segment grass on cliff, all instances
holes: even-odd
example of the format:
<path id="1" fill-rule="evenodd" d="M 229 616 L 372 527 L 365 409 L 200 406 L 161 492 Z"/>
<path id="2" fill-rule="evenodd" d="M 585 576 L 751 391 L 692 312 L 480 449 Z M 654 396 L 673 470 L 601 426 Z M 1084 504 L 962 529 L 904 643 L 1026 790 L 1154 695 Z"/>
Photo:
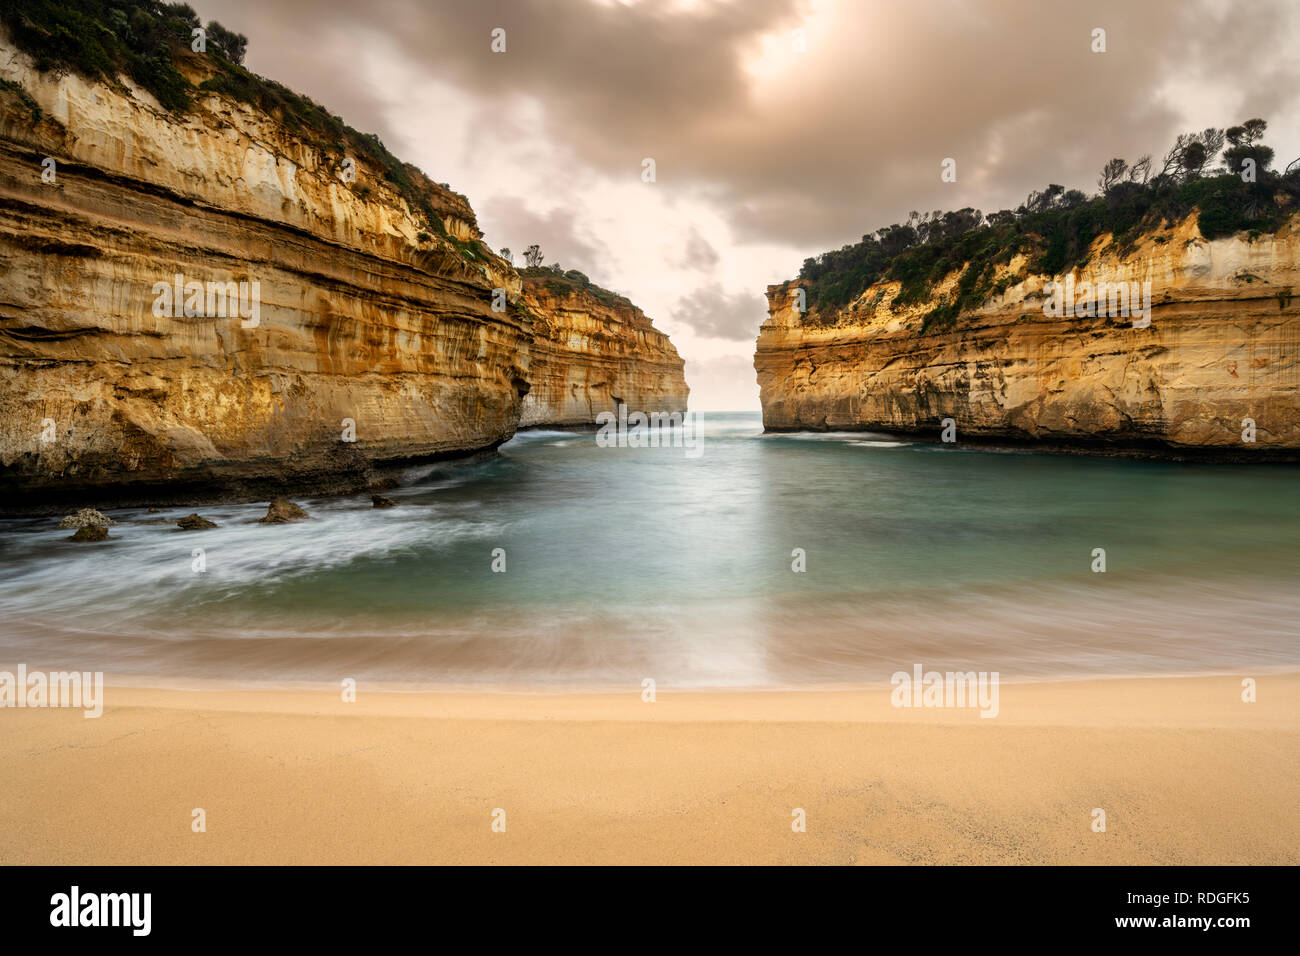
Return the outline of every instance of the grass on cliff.
<path id="1" fill-rule="evenodd" d="M 32 115 L 38 123 L 43 116 L 43 111 L 21 83 L 8 80 L 0 79 L 0 89 L 14 94 L 24 106 Z"/>
<path id="2" fill-rule="evenodd" d="M 197 91 L 215 92 L 249 104 L 275 118 L 294 134 L 314 143 L 325 152 L 367 157 L 436 234 L 446 239 L 466 257 L 480 262 L 487 258 L 481 244 L 449 237 L 427 194 L 414 180 L 424 174 L 393 156 L 375 134 L 362 134 L 309 98 L 245 69 L 242 65 L 247 39 L 211 20 L 206 27 L 206 55 L 216 74 L 196 88 L 175 66 L 178 57 L 192 55 L 192 31 L 203 25 L 189 4 L 139 0 L 0 0 L 0 17 L 18 47 L 31 56 L 40 71 L 72 71 L 113 84 L 123 74 L 151 93 L 167 110 L 182 112 L 191 108 Z M 451 195 L 466 199 L 444 186 Z"/>
<path id="3" fill-rule="evenodd" d="M 164 107 L 177 111 L 189 107 L 192 87 L 171 62 L 176 51 L 190 48 L 192 29 L 201 25 L 193 9 L 183 4 L 165 4 L 143 0 L 0 0 L 0 22 L 4 23 L 17 46 L 32 56 L 39 70 L 74 70 L 84 75 L 113 81 L 121 72 L 152 93 Z M 208 48 L 224 56 L 224 50 L 214 42 Z"/>
<path id="4" fill-rule="evenodd" d="M 548 290 L 559 295 L 583 292 L 608 306 L 632 308 L 633 304 L 625 297 L 595 284 L 583 273 L 577 270 L 564 270 L 557 263 L 546 266 L 538 266 L 528 267 L 518 270 L 520 276 L 525 279 L 541 279 Z"/>
<path id="5" fill-rule="evenodd" d="M 998 268 L 1023 253 L 1031 273 L 1056 274 L 1086 264 L 1089 247 L 1099 236 L 1110 234 L 1121 252 L 1131 248 L 1142 236 L 1160 231 L 1196 212 L 1200 231 L 1209 240 L 1246 230 L 1254 237 L 1276 231 L 1300 206 L 1300 160 L 1281 173 L 1269 169 L 1274 151 L 1259 141 L 1266 127 L 1264 120 L 1251 120 L 1241 126 L 1180 136 L 1154 177 L 1148 156 L 1132 167 L 1118 159 L 1107 164 L 1096 196 L 1054 185 L 1031 194 L 1023 205 L 986 216 L 972 208 L 921 215 L 913 213 L 907 222 L 882 228 L 855 243 L 804 261 L 798 277 L 807 291 L 808 325 L 833 323 L 836 313 L 876 282 L 887 280 L 901 283 L 894 306 L 933 305 L 923 321 L 923 331 L 953 327 L 962 313 L 976 308 L 1023 277 L 1016 275 L 993 281 Z M 956 290 L 939 300 L 934 286 L 961 269 Z M 1207 175 L 1202 173 L 1226 141 L 1222 167 Z M 1254 163 L 1254 182 L 1244 172 L 1248 160 Z"/>

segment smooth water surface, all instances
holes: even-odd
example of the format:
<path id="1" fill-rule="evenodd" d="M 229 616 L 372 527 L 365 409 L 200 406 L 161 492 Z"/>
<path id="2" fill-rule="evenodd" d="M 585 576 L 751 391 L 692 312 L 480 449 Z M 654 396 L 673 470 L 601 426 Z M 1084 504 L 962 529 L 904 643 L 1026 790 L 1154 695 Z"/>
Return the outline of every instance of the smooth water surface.
<path id="1" fill-rule="evenodd" d="M 414 470 L 388 510 L 373 509 L 368 496 L 299 500 L 315 519 L 292 525 L 260 525 L 264 504 L 115 512 L 109 542 L 72 544 L 53 518 L 0 520 L 0 662 L 125 674 L 337 682 L 343 676 L 424 683 L 622 687 L 652 676 L 661 686 L 760 686 L 880 682 L 911 665 L 999 671 L 1005 679 L 1218 671 L 1299 665 L 1300 501 L 1295 468 L 1181 464 L 974 450 L 863 433 L 763 435 L 757 413 L 704 414 L 697 458 L 681 447 L 600 448 L 593 434 L 523 433 L 490 458 Z M 216 531 L 180 532 L 173 521 L 194 510 L 220 523 Z M 793 572 L 794 548 L 806 552 L 806 572 Z M 494 549 L 504 549 L 505 573 L 493 573 Z M 1097 548 L 1105 549 L 1106 572 L 1092 572 Z"/>

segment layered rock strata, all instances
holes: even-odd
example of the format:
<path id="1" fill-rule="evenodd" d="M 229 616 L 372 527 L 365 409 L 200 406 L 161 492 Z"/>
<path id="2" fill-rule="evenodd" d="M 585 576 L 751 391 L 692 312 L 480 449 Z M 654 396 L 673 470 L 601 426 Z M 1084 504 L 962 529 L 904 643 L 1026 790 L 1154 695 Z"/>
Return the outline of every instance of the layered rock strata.
<path id="1" fill-rule="evenodd" d="M 924 328 L 933 303 L 895 308 L 898 282 L 877 282 L 831 316 L 800 313 L 797 280 L 768 287 L 769 315 L 758 336 L 755 360 L 765 427 L 770 430 L 873 430 L 940 440 L 944 419 L 952 419 L 957 440 L 1155 454 L 1160 456 L 1249 460 L 1300 459 L 1300 298 L 1300 238 L 1295 217 L 1275 234 L 1204 240 L 1193 215 L 1172 229 L 1144 236 L 1131 248 L 1118 250 L 1108 235 L 1096 240 L 1084 267 L 1067 276 L 1030 275 L 1021 256 L 997 273 L 1015 283 L 945 328 Z M 1063 314 L 1050 301 L 1054 281 L 1082 300 L 1085 283 L 1150 283 L 1149 325 L 1140 314 L 1110 315 L 1109 297 L 1103 315 Z M 961 275 L 956 272 L 934 291 L 937 301 L 952 291 Z"/>
<path id="2" fill-rule="evenodd" d="M 620 402 L 631 412 L 685 413 L 690 390 L 684 377 L 684 363 L 667 336 L 655 329 L 648 317 L 625 299 L 599 288 L 539 277 L 524 278 L 523 305 L 532 316 L 534 332 L 529 369 L 530 390 L 524 399 L 520 427 L 546 426 L 572 428 L 593 427 L 600 412 L 617 412 Z"/>
<path id="3" fill-rule="evenodd" d="M 166 111 L 143 89 L 36 71 L 27 56 L 0 40 L 0 77 L 17 85 L 0 89 L 0 510 L 15 511 L 61 501 L 260 496 L 296 488 L 339 490 L 365 483 L 378 468 L 495 447 L 515 432 L 527 387 L 530 323 L 520 309 L 492 310 L 494 289 L 518 299 L 520 277 L 482 243 L 473 212 L 464 198 L 405 166 L 407 176 L 443 228 L 430 225 L 379 166 L 336 145 L 318 143 L 243 102 L 203 91 L 185 114 Z M 203 79 L 203 59 L 183 64 L 195 85 Z"/>

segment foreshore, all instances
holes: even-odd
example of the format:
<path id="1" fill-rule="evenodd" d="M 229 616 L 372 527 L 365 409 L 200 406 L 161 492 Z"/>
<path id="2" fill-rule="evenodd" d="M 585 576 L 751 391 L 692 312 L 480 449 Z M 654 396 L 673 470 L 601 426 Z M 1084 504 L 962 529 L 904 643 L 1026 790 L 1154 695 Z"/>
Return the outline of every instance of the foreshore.
<path id="1" fill-rule="evenodd" d="M 894 708 L 887 689 L 674 692 L 661 686 L 652 704 L 634 687 L 625 693 L 391 692 L 360 687 L 350 704 L 335 690 L 106 688 L 102 717 L 87 720 L 78 709 L 0 709 L 0 864 L 676 864 L 1296 864 L 1300 858 L 1300 673 L 1003 684 L 997 718 L 985 719 L 973 708 Z M 1242 677 L 1257 679 L 1257 702 L 1242 702 Z M 806 817 L 806 833 L 791 828 L 799 809 Z M 201 810 L 206 832 L 194 832 L 195 810 Z M 1096 831 L 1097 809 L 1105 811 L 1105 832 Z"/>

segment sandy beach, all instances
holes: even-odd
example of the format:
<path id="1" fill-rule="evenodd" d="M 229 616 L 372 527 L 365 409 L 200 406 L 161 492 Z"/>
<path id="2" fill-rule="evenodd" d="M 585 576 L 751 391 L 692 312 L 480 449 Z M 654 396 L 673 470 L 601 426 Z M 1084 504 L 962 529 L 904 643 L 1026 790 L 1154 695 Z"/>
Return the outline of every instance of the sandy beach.
<path id="1" fill-rule="evenodd" d="M 999 717 L 981 720 L 975 710 L 893 709 L 886 690 L 660 692 L 654 704 L 628 694 L 420 693 L 368 692 L 363 685 L 354 704 L 326 691 L 107 689 L 103 717 L 87 720 L 75 709 L 0 711 L 0 862 L 5 864 L 492 863 L 824 863 L 1271 864 L 1300 862 L 1300 675 L 1259 675 L 1257 704 L 1240 701 L 1240 676 L 1116 680 L 1002 686 Z M 1106 810 L 1106 833 L 1092 832 L 1093 808 Z M 190 830 L 195 807 L 206 813 L 206 833 Z M 807 831 L 792 832 L 793 809 L 806 812 Z M 492 832 L 493 810 L 505 810 L 506 832 Z"/>

